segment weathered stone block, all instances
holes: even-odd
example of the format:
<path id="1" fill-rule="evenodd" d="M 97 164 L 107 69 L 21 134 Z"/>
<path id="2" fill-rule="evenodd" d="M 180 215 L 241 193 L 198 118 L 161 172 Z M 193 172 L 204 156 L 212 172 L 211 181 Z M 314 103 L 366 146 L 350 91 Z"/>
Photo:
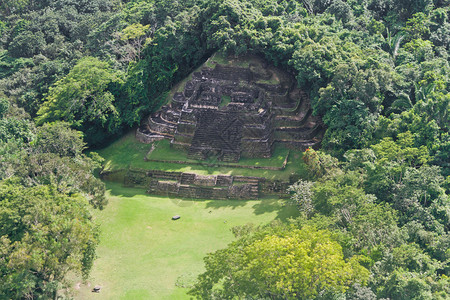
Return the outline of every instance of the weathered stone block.
<path id="1" fill-rule="evenodd" d="M 171 139 L 171 146 L 180 149 L 188 149 L 188 157 L 192 159 L 205 160 L 213 156 L 222 161 L 237 162 L 242 154 L 251 157 L 269 157 L 272 153 L 274 141 L 302 149 L 311 145 L 319 145 L 322 136 L 323 128 L 318 117 L 311 116 L 311 106 L 307 95 L 295 87 L 296 80 L 289 74 L 279 70 L 258 59 L 251 62 L 248 67 L 242 67 L 216 64 L 213 69 L 206 67 L 192 74 L 192 79 L 186 83 L 183 93 L 176 92 L 170 104 L 151 116 L 146 124 L 140 127 L 136 135 L 139 140 L 147 143 L 164 138 Z M 315 124 L 319 124 L 318 129 L 312 130 Z"/>

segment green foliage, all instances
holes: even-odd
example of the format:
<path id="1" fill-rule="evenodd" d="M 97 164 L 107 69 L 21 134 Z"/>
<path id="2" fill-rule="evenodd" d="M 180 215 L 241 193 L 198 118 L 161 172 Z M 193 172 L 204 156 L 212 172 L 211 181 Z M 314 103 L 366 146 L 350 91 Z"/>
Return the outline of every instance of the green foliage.
<path id="1" fill-rule="evenodd" d="M 47 123 L 38 128 L 38 132 L 33 142 L 33 147 L 37 153 L 53 153 L 61 156 L 74 157 L 80 156 L 85 148 L 85 144 L 81 132 L 70 130 L 68 123 L 62 122 L 56 122 L 54 123 Z"/>
<path id="2" fill-rule="evenodd" d="M 314 209 L 313 214 L 319 213 L 330 218 L 332 222 L 333 226 L 347 231 L 351 235 L 353 239 L 351 247 L 355 252 L 364 249 L 371 251 L 375 247 L 380 244 L 388 247 L 392 247 L 400 242 L 400 234 L 396 224 L 397 219 L 396 214 L 388 205 L 379 205 L 375 204 L 376 198 L 372 195 L 366 194 L 361 187 L 361 181 L 358 174 L 349 172 L 320 182 L 314 185 L 313 191 L 312 202 Z"/>
<path id="3" fill-rule="evenodd" d="M 99 179 L 94 177 L 93 171 L 100 166 L 101 160 L 93 153 L 90 158 L 81 153 L 86 148 L 80 132 L 70 129 L 67 123 L 59 122 L 46 124 L 36 129 L 33 123 L 26 119 L 5 117 L 0 120 L 0 152 L 1 156 L 0 173 L 0 179 L 16 177 L 24 186 L 51 185 L 57 188 L 58 192 L 69 194 L 82 194 L 94 207 L 102 209 L 107 203 L 104 184 Z"/>
<path id="4" fill-rule="evenodd" d="M 348 3 L 341 0 L 337 0 L 332 2 L 330 6 L 326 9 L 326 12 L 332 14 L 338 19 L 345 23 L 349 22 L 353 20 L 353 12 L 349 4 Z"/>
<path id="5" fill-rule="evenodd" d="M 0 15 L 4 15 L 6 16 L 11 14 L 20 12 L 22 10 L 29 4 L 30 0 L 4 0 L 0 5 Z"/>
<path id="6" fill-rule="evenodd" d="M 361 179 L 358 178 L 359 174 L 349 172 L 323 178 L 315 183 L 301 181 L 291 186 L 289 190 L 294 194 L 291 197 L 298 205 L 300 211 L 305 213 L 304 217 L 310 220 L 304 220 L 304 222 L 314 224 L 325 216 L 328 220 L 324 222 L 326 228 L 338 228 L 346 231 L 352 240 L 350 246 L 345 250 L 349 252 L 357 252 L 363 249 L 367 251 L 374 251 L 373 249 L 381 245 L 384 247 L 393 247 L 401 243 L 402 238 L 397 223 L 398 218 L 396 211 L 392 209 L 389 205 L 374 203 L 376 199 L 371 195 L 366 194 L 361 187 Z"/>
<path id="7" fill-rule="evenodd" d="M 34 124 L 28 120 L 22 115 L 22 111 L 16 107 L 11 105 L 10 101 L 5 98 L 0 98 L 0 144 L 11 142 L 26 143 L 32 140 L 34 136 Z"/>
<path id="8" fill-rule="evenodd" d="M 359 209 L 358 213 L 354 215 L 348 227 L 348 230 L 351 234 L 353 239 L 352 244 L 354 251 L 360 251 L 361 249 L 368 250 L 372 253 L 376 253 L 377 249 L 381 247 L 391 248 L 402 243 L 403 242 L 404 236 L 397 224 L 398 218 L 398 213 L 390 205 L 386 204 L 363 203 Z"/>
<path id="9" fill-rule="evenodd" d="M 408 20 L 404 29 L 408 34 L 410 39 L 417 39 L 425 36 L 429 34 L 429 27 L 430 23 L 429 16 L 422 12 L 418 12 L 413 15 L 413 17 Z"/>
<path id="10" fill-rule="evenodd" d="M 394 35 L 392 35 L 388 28 L 387 30 L 387 34 L 386 41 L 389 47 L 389 51 L 394 61 L 397 56 L 400 45 L 404 38 L 405 37 L 405 33 L 401 31 L 398 32 Z"/>
<path id="11" fill-rule="evenodd" d="M 121 40 L 133 40 L 138 39 L 146 35 L 146 34 L 149 29 L 150 25 L 148 25 L 144 26 L 139 23 L 137 23 L 128 26 L 122 30 Z"/>
<path id="12" fill-rule="evenodd" d="M 9 53 L 14 57 L 31 57 L 35 55 L 40 53 L 40 50 L 44 47 L 45 43 L 44 35 L 42 32 L 34 33 L 29 31 L 25 31 L 14 37 L 14 38 L 9 47 Z"/>
<path id="13" fill-rule="evenodd" d="M 65 75 L 82 56 L 88 55 L 85 48 L 86 38 L 91 30 L 107 19 L 113 6 L 113 1 L 106 0 L 84 1 L 51 0 L 47 1 L 26 1 L 6 1 L 14 4 L 15 9 L 20 7 L 16 5 L 26 2 L 29 4 L 22 6 L 20 11 L 10 11 L 7 19 L 3 19 L 7 26 L 2 32 L 0 40 L 1 49 L 9 49 L 1 54 L 0 77 L 9 76 L 0 85 L 0 90 L 7 96 L 15 99 L 34 117 L 43 99 L 48 91 L 49 86 Z M 91 55 L 99 52 L 93 51 Z"/>
<path id="14" fill-rule="evenodd" d="M 67 123 L 46 124 L 37 130 L 32 122 L 22 115 L 18 109 L 3 100 L 3 107 L 9 107 L 7 114 L 0 118 L 0 234 L 0 252 L 3 258 L 0 262 L 1 277 L 0 282 L 0 295 L 9 299 L 32 298 L 55 298 L 60 290 L 69 288 L 71 284 L 66 279 L 67 275 L 77 273 L 87 276 L 93 264 L 97 242 L 97 230 L 91 219 L 88 203 L 97 208 L 103 208 L 106 204 L 104 184 L 93 176 L 92 171 L 99 166 L 99 162 L 84 156 L 82 152 L 84 145 L 81 133 L 70 129 Z"/>
<path id="15" fill-rule="evenodd" d="M 438 166 L 428 166 L 430 159 L 429 151 L 426 146 L 414 147 L 413 135 L 409 132 L 399 134 L 399 139 L 395 142 L 389 138 L 385 138 L 379 143 L 372 146 L 377 159 L 364 162 L 364 168 L 367 173 L 365 184 L 366 190 L 374 194 L 380 199 L 391 203 L 400 213 L 400 222 L 404 224 L 413 220 L 417 220 L 431 230 L 441 231 L 448 226 L 447 199 L 443 187 L 445 178 L 440 174 L 441 170 Z"/>
<path id="16" fill-rule="evenodd" d="M 450 103 L 448 51 L 450 47 L 449 1 L 363 0 L 340 1 L 320 0 L 287 1 L 253 0 L 202 1 L 198 0 L 164 1 L 69 0 L 15 1 L 4 0 L 0 5 L 0 100 L 0 124 L 0 179 L 15 177 L 28 190 L 49 189 L 57 199 L 80 194 L 95 207 L 105 206 L 104 185 L 91 174 L 99 164 L 98 156 L 84 156 L 85 143 L 98 145 L 129 127 L 139 124 L 142 118 L 163 104 L 170 89 L 218 50 L 225 55 L 257 54 L 296 76 L 298 86 L 309 95 L 315 115 L 320 115 L 327 128 L 320 151 L 308 150 L 303 157 L 309 173 L 305 177 L 303 163 L 294 165 L 301 155 L 295 154 L 284 171 L 247 170 L 245 174 L 288 179 L 302 177 L 316 182 L 300 181 L 291 188 L 293 200 L 304 214 L 295 222 L 335 230 L 345 258 L 363 253 L 361 263 L 371 271 L 368 287 L 347 282 L 336 289 L 318 286 L 302 296 L 308 297 L 361 299 L 387 298 L 448 299 L 449 224 L 450 220 L 448 194 L 450 167 L 448 159 L 450 151 L 449 124 Z M 289 240 L 302 235 L 294 230 L 291 236 L 268 231 L 255 240 L 242 233 L 241 253 L 255 258 L 253 264 L 223 250 L 255 278 L 269 282 L 268 295 L 260 284 L 243 277 L 252 295 L 236 288 L 228 277 L 216 282 L 221 295 L 276 297 L 292 286 L 303 290 L 283 272 L 278 278 L 260 268 L 270 258 L 268 270 L 277 271 L 286 261 L 274 264 L 276 252 L 287 258 L 287 250 L 299 256 L 302 248 Z M 144 164 L 140 161 L 149 149 L 128 141 L 104 151 L 111 169 Z M 234 173 L 234 169 L 171 165 L 145 162 L 143 167 L 211 173 L 221 172 Z M 36 283 L 31 275 L 9 270 L 8 280 L 18 285 L 10 291 L 29 291 Z M 63 286 L 59 283 L 39 285 L 39 292 L 54 291 Z M 19 106 L 43 125 L 37 128 Z M 282 297 L 300 297 L 288 291 Z M 8 294 L 8 298 L 21 298 L 19 294 Z M 257 252 L 267 254 L 266 258 L 256 256 Z M 71 131 L 68 126 L 84 132 Z M 9 259 L 8 252 L 1 253 Z"/>
<path id="17" fill-rule="evenodd" d="M 45 186 L 26 188 L 10 181 L 0 183 L 0 235 L 1 239 L 0 252 L 3 258 L 0 262 L 0 270 L 2 270 L 2 277 L 0 281 L 0 295 L 7 298 L 55 298 L 60 288 L 66 288 L 70 285 L 66 280 L 67 275 L 73 271 L 87 277 L 92 266 L 94 258 L 94 251 L 97 244 L 98 231 L 91 218 L 87 203 L 83 198 L 75 196 L 71 197 L 58 192 L 53 187 Z"/>
<path id="18" fill-rule="evenodd" d="M 386 295 L 396 299 L 402 300 L 411 299 L 432 299 L 432 295 L 430 286 L 424 279 L 417 276 L 408 272 L 395 271 L 389 281 L 386 290 Z"/>
<path id="19" fill-rule="evenodd" d="M 404 45 L 404 49 L 414 55 L 415 60 L 418 62 L 422 62 L 428 60 L 429 60 L 434 57 L 433 49 L 433 45 L 430 41 L 426 40 L 425 41 L 419 38 L 417 39 L 412 40 Z"/>
<path id="20" fill-rule="evenodd" d="M 0 121 L 0 141 L 5 142 L 17 139 L 23 142 L 29 142 L 33 135 L 33 129 L 34 125 L 30 123 L 30 121 L 24 119 L 12 118 L 2 118 Z"/>
<path id="21" fill-rule="evenodd" d="M 41 107 L 38 113 L 38 123 L 62 120 L 66 121 L 76 128 L 88 132 L 93 134 L 98 131 L 114 134 L 120 129 L 121 121 L 119 117 L 119 113 L 115 106 L 114 85 L 120 85 L 122 81 L 120 74 L 110 69 L 107 63 L 91 57 L 87 57 L 80 60 L 69 73 L 68 75 L 56 83 L 50 89 L 46 100 Z M 88 142 L 98 143 L 102 141 L 91 140 L 87 135 Z"/>
<path id="22" fill-rule="evenodd" d="M 339 161 L 335 158 L 330 155 L 325 153 L 321 151 L 315 151 L 314 149 L 308 148 L 304 153 L 302 160 L 306 163 L 310 177 L 314 179 L 320 178 L 326 176 L 330 176 L 340 169 L 338 169 L 339 165 Z"/>
<path id="23" fill-rule="evenodd" d="M 53 153 L 38 153 L 31 156 L 27 156 L 21 157 L 21 161 L 15 165 L 14 175 L 19 177 L 21 182 L 25 185 L 31 186 L 36 185 L 52 185 L 56 187 L 59 192 L 70 194 L 80 194 L 85 197 L 94 208 L 103 209 L 107 203 L 105 196 L 105 187 L 103 183 L 100 179 L 94 177 L 93 171 L 99 167 L 99 162 L 83 155 L 84 156 L 71 157 L 63 156 Z"/>
<path id="24" fill-rule="evenodd" d="M 296 205 L 301 212 L 303 212 L 308 218 L 313 212 L 312 198 L 313 194 L 312 189 L 314 183 L 307 181 L 299 180 L 298 182 L 289 187 L 288 192 L 292 193 L 291 197 L 291 201 Z"/>
<path id="25" fill-rule="evenodd" d="M 415 146 L 414 136 L 409 131 L 399 134 L 396 141 L 386 137 L 379 144 L 372 145 L 372 149 L 352 150 L 344 154 L 346 162 L 334 167 L 331 172 L 316 178 L 317 182 L 305 182 L 301 181 L 290 188 L 293 193 L 292 199 L 297 200 L 301 211 L 307 211 L 295 223 L 304 225 L 308 224 L 339 231 L 339 240 L 347 257 L 355 254 L 364 254 L 362 264 L 369 269 L 372 274 L 368 290 L 356 286 L 346 292 L 347 296 L 363 294 L 370 299 L 377 297 L 425 299 L 437 298 L 444 299 L 448 296 L 448 289 L 443 288 L 447 281 L 449 252 L 438 249 L 447 249 L 450 241 L 448 232 L 450 221 L 449 200 L 444 188 L 445 183 L 439 166 L 429 166 L 431 157 L 426 146 Z M 311 159 L 319 155 L 309 150 L 304 154 L 320 166 L 320 161 Z"/>
<path id="26" fill-rule="evenodd" d="M 143 49 L 145 45 L 151 43 L 152 40 L 150 36 L 150 25 L 143 26 L 141 23 L 132 24 L 123 29 L 121 32 L 117 33 L 120 40 L 126 44 L 118 50 L 119 54 L 123 56 L 123 60 L 129 62 L 133 62 L 141 59 Z"/>
<path id="27" fill-rule="evenodd" d="M 324 140 L 324 147 L 328 149 L 337 149 L 340 144 L 339 151 L 343 151 L 347 148 L 358 148 L 366 146 L 371 141 L 372 135 L 375 129 L 374 125 L 377 118 L 382 100 L 382 92 L 389 89 L 389 82 L 390 75 L 385 68 L 372 68 L 369 70 L 365 70 L 354 65 L 338 65 L 335 70 L 334 77 L 328 86 L 319 90 L 320 96 L 318 100 L 314 105 L 317 112 L 324 115 L 323 120 L 328 127 Z M 343 154 L 335 150 L 335 154 Z"/>
<path id="28" fill-rule="evenodd" d="M 319 293 L 330 292 L 344 292 L 352 283 L 357 282 L 364 284 L 368 278 L 369 272 L 358 263 L 359 258 L 355 256 L 346 262 L 342 253 L 342 249 L 329 231 L 305 227 L 299 229 L 289 228 L 272 228 L 257 230 L 254 234 L 242 237 L 237 241 L 230 244 L 226 249 L 217 251 L 205 258 L 206 272 L 200 275 L 191 293 L 202 299 L 217 297 L 224 299 L 231 299 L 235 297 L 250 297 L 263 298 L 267 297 L 292 299 L 316 297 Z"/>
<path id="29" fill-rule="evenodd" d="M 388 162 L 394 162 L 402 166 L 409 166 L 413 167 L 422 165 L 427 163 L 430 159 L 427 147 L 423 146 L 418 147 L 414 147 L 414 142 L 413 135 L 407 131 L 408 132 L 398 134 L 398 140 L 394 142 L 391 138 L 385 138 L 377 144 L 371 146 L 373 150 L 379 161 L 379 164 L 385 164 Z"/>
<path id="30" fill-rule="evenodd" d="M 0 119 L 1 119 L 5 116 L 9 109 L 9 102 L 8 100 L 4 98 L 0 98 Z"/>

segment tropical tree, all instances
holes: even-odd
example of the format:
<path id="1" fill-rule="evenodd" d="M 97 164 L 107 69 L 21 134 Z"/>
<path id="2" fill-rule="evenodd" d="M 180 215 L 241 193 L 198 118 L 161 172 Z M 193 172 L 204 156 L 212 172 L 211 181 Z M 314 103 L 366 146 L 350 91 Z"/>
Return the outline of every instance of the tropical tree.
<path id="1" fill-rule="evenodd" d="M 150 25 L 146 25 L 144 26 L 139 23 L 135 23 L 137 24 L 132 24 L 123 29 L 119 34 L 120 40 L 127 43 L 125 49 L 127 55 L 123 58 L 129 62 L 139 60 L 142 58 L 142 51 L 146 43 L 150 43 L 151 41 L 150 35 L 151 35 Z"/>
<path id="2" fill-rule="evenodd" d="M 0 251 L 1 255 L 0 268 L 2 275 L 0 279 L 0 295 L 7 299 L 57 299 L 58 291 L 70 287 L 66 276 L 72 272 L 81 274 L 85 277 L 89 274 L 95 255 L 95 249 L 98 242 L 98 230 L 92 220 L 87 201 L 79 196 L 68 196 L 59 192 L 51 186 L 41 186 L 26 188 L 12 181 L 0 182 Z"/>
<path id="3" fill-rule="evenodd" d="M 230 244 L 227 248 L 208 255 L 205 259 L 206 272 L 200 275 L 197 283 L 190 293 L 202 299 L 218 298 L 223 299 L 243 298 L 276 299 L 310 299 L 325 293 L 343 293 L 354 283 L 358 282 L 363 284 L 367 281 L 369 272 L 358 263 L 359 257 L 353 257 L 349 260 L 344 259 L 341 246 L 335 241 L 331 232 L 324 230 L 318 230 L 307 226 L 301 229 L 288 228 L 272 228 L 257 231 L 250 236 L 245 236 L 237 241 Z"/>
<path id="4" fill-rule="evenodd" d="M 394 62 L 398 54 L 398 51 L 400 47 L 400 45 L 403 40 L 405 36 L 405 33 L 401 31 L 398 32 L 394 35 L 390 32 L 388 28 L 386 30 L 387 33 L 386 42 L 389 48 L 389 52 L 392 57 Z"/>
<path id="5" fill-rule="evenodd" d="M 99 136 L 99 132 L 105 132 L 109 134 L 117 133 L 120 128 L 121 122 L 118 111 L 115 105 L 116 100 L 114 94 L 122 83 L 122 79 L 120 74 L 109 67 L 108 63 L 104 62 L 92 57 L 85 57 L 77 63 L 67 76 L 55 83 L 49 90 L 48 96 L 38 112 L 39 116 L 37 120 L 40 125 L 46 122 L 61 120 L 68 122 L 74 127 L 87 133 L 89 133 L 102 140 Z M 93 139 L 88 135 L 89 141 L 93 143 Z"/>
<path id="6" fill-rule="evenodd" d="M 0 5 L 0 15 L 8 16 L 9 15 L 13 13 L 17 13 L 27 6 L 30 0 L 4 0 Z"/>
<path id="7" fill-rule="evenodd" d="M 314 211 L 314 207 L 312 203 L 312 199 L 313 195 L 312 188 L 314 184 L 313 182 L 300 180 L 288 188 L 288 192 L 291 192 L 291 201 L 297 206 L 300 211 L 304 213 L 306 217 L 310 217 Z"/>
<path id="8" fill-rule="evenodd" d="M 65 122 L 55 122 L 51 123 L 46 123 L 42 126 L 37 128 L 37 134 L 33 142 L 33 153 L 53 153 L 63 157 L 65 156 L 70 157 L 76 157 L 81 155 L 86 146 L 85 141 L 84 143 L 82 133 L 78 131 L 70 129 L 70 124 Z"/>

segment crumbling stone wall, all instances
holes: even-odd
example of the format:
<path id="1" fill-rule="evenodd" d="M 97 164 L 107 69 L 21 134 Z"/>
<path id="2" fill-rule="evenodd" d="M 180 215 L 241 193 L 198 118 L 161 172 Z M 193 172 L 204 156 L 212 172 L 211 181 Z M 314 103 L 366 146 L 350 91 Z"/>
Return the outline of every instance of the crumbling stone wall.
<path id="1" fill-rule="evenodd" d="M 158 195 L 197 199 L 258 199 L 263 195 L 276 195 L 282 197 L 290 197 L 287 193 L 287 188 L 299 179 L 296 175 L 288 181 L 270 180 L 260 177 L 221 175 L 200 175 L 191 173 L 171 172 L 156 170 L 145 170 L 133 168 L 125 170 L 119 170 L 111 172 L 103 172 L 100 174 L 103 179 L 124 183 L 125 186 L 132 187 L 137 187 L 146 189 L 148 193 Z"/>
<path id="2" fill-rule="evenodd" d="M 144 170 L 131 168 L 127 170 L 124 179 L 124 185 L 131 187 L 138 187 L 145 188 L 150 194 L 171 196 L 196 199 L 241 199 L 245 200 L 254 199 L 259 199 L 260 195 L 265 191 L 269 191 L 273 194 L 275 190 L 267 188 L 268 184 L 266 178 L 242 176 L 217 175 L 200 175 L 191 173 L 171 172 L 156 170 Z"/>
<path id="3" fill-rule="evenodd" d="M 185 84 L 184 91 L 175 93 L 171 103 L 152 115 L 148 119 L 138 130 L 137 137 L 140 141 L 149 142 L 164 138 L 170 139 L 173 147 L 186 150 L 189 158 L 201 160 L 214 156 L 223 161 L 237 162 L 243 154 L 248 157 L 271 157 L 274 143 L 282 143 L 301 149 L 319 146 L 324 130 L 320 118 L 311 115 L 311 106 L 307 95 L 296 88 L 296 80 L 287 73 L 275 73 L 267 68 L 268 64 L 260 59 L 258 63 L 252 63 L 247 67 L 227 66 L 216 64 L 214 68 L 205 67 L 199 71 L 192 74 L 192 79 Z M 273 76 L 280 79 L 278 83 L 271 84 L 270 81 Z M 228 97 L 229 103 L 223 100 Z"/>

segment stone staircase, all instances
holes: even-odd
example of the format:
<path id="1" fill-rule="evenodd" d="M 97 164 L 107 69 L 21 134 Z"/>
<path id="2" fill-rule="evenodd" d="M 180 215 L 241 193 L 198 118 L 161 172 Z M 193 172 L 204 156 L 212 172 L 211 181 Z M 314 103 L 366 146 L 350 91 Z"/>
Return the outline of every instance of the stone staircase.
<path id="1" fill-rule="evenodd" d="M 185 185 L 195 184 L 194 183 L 195 179 L 195 174 L 187 173 L 182 173 L 181 176 L 180 180 L 180 184 Z"/>
<path id="2" fill-rule="evenodd" d="M 216 156 L 221 160 L 231 162 L 238 161 L 240 156 L 240 143 L 242 127 L 237 114 L 224 112 L 220 112 L 212 110 L 207 110 L 199 113 L 197 126 L 192 141 L 191 146 L 188 152 L 188 157 L 192 159 L 205 159 L 210 156 Z"/>
<path id="3" fill-rule="evenodd" d="M 232 176 L 224 175 L 217 175 L 216 180 L 216 186 L 228 186 L 232 185 L 233 181 L 233 177 Z"/>
<path id="4" fill-rule="evenodd" d="M 251 183 L 249 184 L 250 186 L 250 193 L 254 200 L 255 199 L 259 199 L 259 183 Z"/>
<path id="5" fill-rule="evenodd" d="M 252 61 L 249 67 L 230 66 L 217 63 L 214 68 L 204 67 L 198 72 L 192 73 L 192 79 L 185 84 L 184 91 L 175 93 L 169 106 L 165 106 L 158 112 L 151 115 L 146 122 L 137 130 L 136 137 L 143 142 L 151 142 L 161 139 L 171 139 L 171 146 L 187 151 L 188 159 L 205 160 L 211 157 L 228 162 L 237 162 L 242 155 L 246 157 L 271 157 L 276 142 L 300 149 L 305 149 L 312 145 L 319 147 L 324 131 L 324 127 L 319 117 L 312 116 L 311 104 L 307 95 L 296 87 L 296 80 L 289 74 L 269 66 L 262 59 L 258 58 L 259 62 Z"/>
<path id="6" fill-rule="evenodd" d="M 222 153 L 218 156 L 219 160 L 227 162 L 238 162 L 240 158 L 240 153 L 239 151 L 227 152 L 222 151 Z"/>

